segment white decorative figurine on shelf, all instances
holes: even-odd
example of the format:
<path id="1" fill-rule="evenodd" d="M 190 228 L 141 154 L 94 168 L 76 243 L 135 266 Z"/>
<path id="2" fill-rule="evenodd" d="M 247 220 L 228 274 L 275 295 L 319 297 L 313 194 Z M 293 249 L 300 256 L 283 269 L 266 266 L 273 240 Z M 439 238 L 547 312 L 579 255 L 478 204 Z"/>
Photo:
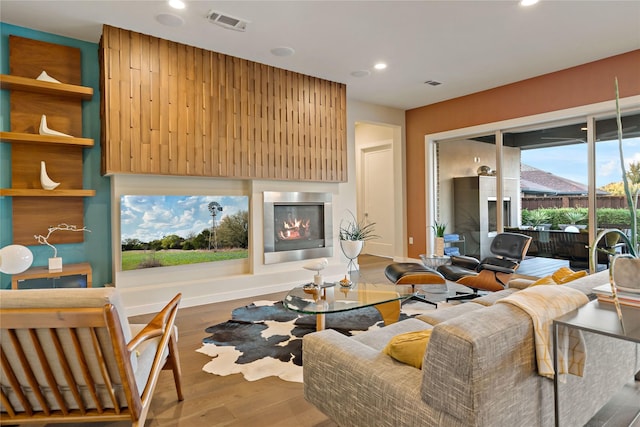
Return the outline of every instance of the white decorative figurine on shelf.
<path id="1" fill-rule="evenodd" d="M 72 137 L 73 136 L 54 130 L 49 128 L 47 124 L 47 120 L 46 115 L 42 115 L 39 130 L 39 134 L 41 135 L 56 136 L 68 137 Z"/>
<path id="2" fill-rule="evenodd" d="M 314 279 L 313 283 L 317 286 L 323 286 L 323 278 L 320 273 L 328 264 L 328 260 L 325 258 L 321 258 L 323 259 L 313 261 L 304 265 L 303 268 L 308 270 L 315 271 Z"/>
<path id="3" fill-rule="evenodd" d="M 42 71 L 40 75 L 36 78 L 36 80 L 43 81 L 60 84 L 61 82 L 52 77 L 48 75 L 46 71 Z"/>
<path id="4" fill-rule="evenodd" d="M 48 242 L 48 240 L 53 232 L 58 231 L 65 231 L 82 232 L 86 231 L 90 232 L 92 231 L 84 227 L 79 229 L 74 225 L 70 225 L 63 223 L 57 226 L 48 228 L 48 233 L 46 237 L 41 235 L 34 235 L 34 238 L 41 244 L 50 246 L 54 251 L 54 255 L 51 259 L 50 257 L 48 267 L 50 272 L 53 271 L 62 271 L 62 258 L 57 256 L 57 248 Z"/>
<path id="5" fill-rule="evenodd" d="M 51 180 L 47 173 L 45 161 L 41 161 L 40 179 L 42 188 L 46 190 L 52 190 L 61 184 L 59 182 L 55 182 Z"/>

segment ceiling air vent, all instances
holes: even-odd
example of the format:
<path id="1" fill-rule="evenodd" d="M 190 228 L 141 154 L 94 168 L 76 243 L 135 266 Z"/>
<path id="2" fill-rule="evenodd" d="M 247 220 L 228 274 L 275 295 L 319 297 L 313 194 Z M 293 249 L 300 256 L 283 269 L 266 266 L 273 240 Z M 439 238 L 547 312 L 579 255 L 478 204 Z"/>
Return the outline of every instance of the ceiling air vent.
<path id="1" fill-rule="evenodd" d="M 216 24 L 225 28 L 230 29 L 237 31 L 245 31 L 247 25 L 249 21 L 234 17 L 217 11 L 211 10 L 207 15 L 207 19 L 212 23 Z"/>

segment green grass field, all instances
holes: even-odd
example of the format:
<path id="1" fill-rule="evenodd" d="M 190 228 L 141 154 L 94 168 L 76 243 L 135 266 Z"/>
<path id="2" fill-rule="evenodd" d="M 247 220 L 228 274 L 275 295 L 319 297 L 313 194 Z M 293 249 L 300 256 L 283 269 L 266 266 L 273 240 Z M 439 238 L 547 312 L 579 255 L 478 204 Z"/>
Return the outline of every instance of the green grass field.
<path id="1" fill-rule="evenodd" d="M 207 262 L 222 261 L 226 260 L 248 258 L 248 249 L 238 249 L 236 250 L 205 251 L 187 250 L 188 251 L 178 250 L 144 251 L 141 250 L 127 251 L 122 252 L 122 269 L 123 271 L 143 268 L 180 265 Z"/>

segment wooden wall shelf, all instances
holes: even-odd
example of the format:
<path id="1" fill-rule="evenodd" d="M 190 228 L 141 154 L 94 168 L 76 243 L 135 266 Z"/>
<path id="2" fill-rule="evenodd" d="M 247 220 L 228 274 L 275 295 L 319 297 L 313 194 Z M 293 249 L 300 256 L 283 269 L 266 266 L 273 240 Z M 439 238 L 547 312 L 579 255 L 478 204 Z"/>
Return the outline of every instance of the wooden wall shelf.
<path id="1" fill-rule="evenodd" d="M 73 145 L 87 147 L 92 147 L 94 143 L 93 139 L 87 138 L 65 137 L 44 135 L 16 132 L 0 132 L 0 141 L 11 143 L 41 143 L 50 144 Z"/>
<path id="2" fill-rule="evenodd" d="M 9 74 L 0 74 L 0 88 L 9 91 L 10 123 L 10 132 L 0 132 L 0 141 L 11 144 L 11 188 L 0 188 L 0 196 L 12 197 L 12 228 L 14 244 L 34 245 L 34 234 L 44 234 L 51 225 L 66 223 L 82 228 L 85 220 L 84 198 L 95 196 L 97 191 L 83 188 L 84 150 L 94 146 L 93 139 L 83 138 L 82 115 L 83 101 L 93 98 L 93 88 L 82 86 L 81 51 L 77 48 L 9 35 Z M 46 162 L 47 174 L 62 184 L 54 190 L 42 190 L 40 179 L 40 162 Z M 84 233 L 61 233 L 48 241 L 53 244 L 84 242 Z M 43 135 L 38 134 L 42 115 L 47 116 L 47 123 L 50 128 L 74 137 Z M 43 69 L 52 77 L 64 83 L 47 82 L 31 78 L 39 75 Z"/>
<path id="3" fill-rule="evenodd" d="M 0 196 L 25 197 L 90 197 L 95 196 L 95 190 L 85 189 L 75 189 L 55 190 L 33 189 L 14 189 L 11 188 L 7 189 L 0 189 Z"/>
<path id="4" fill-rule="evenodd" d="M 72 97 L 84 100 L 90 100 L 93 95 L 93 88 L 61 83 L 56 83 L 44 81 L 18 76 L 3 74 L 0 77 L 0 89 L 18 90 L 37 93 Z"/>

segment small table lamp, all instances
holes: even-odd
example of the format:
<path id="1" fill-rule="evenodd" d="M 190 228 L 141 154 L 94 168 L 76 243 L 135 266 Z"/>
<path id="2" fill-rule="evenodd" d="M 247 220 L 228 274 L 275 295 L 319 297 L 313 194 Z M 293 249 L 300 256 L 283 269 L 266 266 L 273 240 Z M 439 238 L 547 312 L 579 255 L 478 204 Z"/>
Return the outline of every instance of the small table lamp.
<path id="1" fill-rule="evenodd" d="M 20 273 L 28 269 L 31 265 L 33 261 L 33 254 L 27 247 L 20 245 L 8 245 L 1 249 L 0 250 L 0 272 L 11 275 Z"/>

